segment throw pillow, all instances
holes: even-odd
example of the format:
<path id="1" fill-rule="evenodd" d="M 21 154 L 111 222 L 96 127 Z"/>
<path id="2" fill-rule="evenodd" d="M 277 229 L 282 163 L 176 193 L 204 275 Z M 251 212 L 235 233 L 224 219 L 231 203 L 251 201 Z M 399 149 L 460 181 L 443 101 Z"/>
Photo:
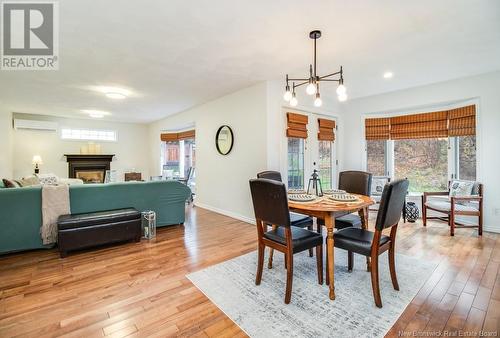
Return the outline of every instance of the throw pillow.
<path id="1" fill-rule="evenodd" d="M 58 177 L 54 174 L 39 174 L 37 175 L 36 175 L 39 180 L 40 184 L 45 185 L 57 185 L 58 183 Z"/>
<path id="2" fill-rule="evenodd" d="M 450 197 L 471 196 L 474 185 L 474 181 L 467 181 L 455 180 L 450 183 L 450 187 L 449 196 Z M 457 204 L 461 204 L 464 205 L 468 203 L 465 201 L 458 201 Z"/>
<path id="3" fill-rule="evenodd" d="M 381 177 L 377 178 L 372 178 L 371 191 L 371 195 L 375 196 L 379 196 L 382 195 L 383 190 L 386 183 L 388 183 L 388 179 L 384 177 Z"/>
<path id="4" fill-rule="evenodd" d="M 25 177 L 17 182 L 20 184 L 23 187 L 39 185 L 40 184 L 40 180 L 35 176 L 28 176 L 30 177 Z"/>
<path id="5" fill-rule="evenodd" d="M 22 186 L 16 181 L 15 180 L 3 179 L 3 184 L 5 187 L 6 188 L 17 188 Z"/>

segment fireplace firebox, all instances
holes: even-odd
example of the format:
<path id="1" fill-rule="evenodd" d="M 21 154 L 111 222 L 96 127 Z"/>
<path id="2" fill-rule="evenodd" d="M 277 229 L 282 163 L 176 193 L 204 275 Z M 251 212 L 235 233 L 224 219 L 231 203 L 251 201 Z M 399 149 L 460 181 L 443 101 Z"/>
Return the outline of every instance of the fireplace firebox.
<path id="1" fill-rule="evenodd" d="M 74 154 L 76 155 L 66 154 L 68 165 L 68 178 L 77 178 L 81 179 L 86 183 L 104 183 L 106 170 L 110 170 L 110 164 L 115 154 L 109 155 L 90 155 Z"/>

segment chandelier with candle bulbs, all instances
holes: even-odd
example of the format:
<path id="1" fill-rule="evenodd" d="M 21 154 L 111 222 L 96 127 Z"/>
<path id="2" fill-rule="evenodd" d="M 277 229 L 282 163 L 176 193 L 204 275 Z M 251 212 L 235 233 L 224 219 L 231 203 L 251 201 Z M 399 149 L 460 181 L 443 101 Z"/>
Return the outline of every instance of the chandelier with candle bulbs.
<path id="1" fill-rule="evenodd" d="M 314 49 L 313 64 L 310 64 L 309 69 L 309 78 L 289 78 L 288 73 L 286 76 L 286 82 L 284 100 L 290 103 L 291 106 L 297 106 L 298 102 L 296 95 L 295 89 L 306 84 L 306 93 L 309 95 L 315 95 L 314 105 L 319 108 L 322 104 L 322 100 L 320 94 L 320 82 L 337 82 L 338 84 L 336 91 L 339 101 L 345 101 L 347 98 L 346 87 L 344 86 L 343 71 L 342 65 L 339 71 L 323 76 L 319 76 L 317 73 L 317 51 L 316 49 L 317 41 L 321 36 L 321 31 L 315 30 L 310 32 L 309 36 L 314 42 Z M 292 85 L 290 87 L 290 81 Z"/>

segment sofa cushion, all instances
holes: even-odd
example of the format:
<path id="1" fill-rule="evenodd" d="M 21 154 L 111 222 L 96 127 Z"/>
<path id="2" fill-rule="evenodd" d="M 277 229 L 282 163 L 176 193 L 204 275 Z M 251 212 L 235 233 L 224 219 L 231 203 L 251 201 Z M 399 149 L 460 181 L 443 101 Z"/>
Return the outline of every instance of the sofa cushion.
<path id="1" fill-rule="evenodd" d="M 54 185 L 58 184 L 58 177 L 54 174 L 37 174 L 37 176 L 40 182 L 40 184 L 45 185 L 45 184 L 50 185 Z"/>
<path id="2" fill-rule="evenodd" d="M 5 188 L 16 188 L 21 187 L 21 186 L 18 181 L 9 179 L 3 179 L 3 184 Z"/>
<path id="3" fill-rule="evenodd" d="M 23 187 L 31 186 L 35 186 L 40 184 L 38 177 L 34 176 L 27 176 L 29 177 L 25 177 L 18 181 L 17 182 Z"/>

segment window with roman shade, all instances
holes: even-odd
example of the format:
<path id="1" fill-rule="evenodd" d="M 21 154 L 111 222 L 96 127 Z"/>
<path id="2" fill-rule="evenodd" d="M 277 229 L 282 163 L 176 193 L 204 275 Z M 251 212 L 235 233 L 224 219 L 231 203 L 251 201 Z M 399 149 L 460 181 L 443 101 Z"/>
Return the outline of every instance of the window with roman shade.
<path id="1" fill-rule="evenodd" d="M 392 140 L 405 139 L 434 138 L 438 138 L 447 137 L 447 111 L 443 111 L 439 112 L 425 113 L 390 117 L 390 137 Z"/>
<path id="2" fill-rule="evenodd" d="M 455 109 L 448 111 L 448 118 L 449 122 L 448 131 L 448 136 L 452 137 L 455 136 L 468 136 L 475 135 L 476 126 L 475 119 L 476 112 L 475 105 L 474 105 L 464 107 Z"/>
<path id="3" fill-rule="evenodd" d="M 288 112 L 287 115 L 287 126 L 286 135 L 287 137 L 296 138 L 307 139 L 308 135 L 307 128 L 308 120 L 308 116 L 300 114 Z"/>
<path id="4" fill-rule="evenodd" d="M 427 113 L 423 113 L 380 118 L 369 118 L 365 119 L 365 136 L 366 140 L 393 140 L 410 139 L 433 138 L 440 138 L 475 135 L 475 116 L 476 114 L 475 105 L 471 105 L 464 107 L 448 110 Z"/>
<path id="5" fill-rule="evenodd" d="M 365 121 L 365 136 L 367 140 L 388 140 L 390 137 L 390 118 L 367 118 Z"/>
<path id="6" fill-rule="evenodd" d="M 369 118 L 365 120 L 366 156 L 366 169 L 374 174 L 382 176 L 389 176 L 393 179 L 408 178 L 410 182 L 409 191 L 415 192 L 430 191 L 443 191 L 447 189 L 449 179 L 475 180 L 477 163 L 476 152 L 476 108 L 473 104 L 468 106 L 440 111 L 378 118 Z"/>
<path id="7" fill-rule="evenodd" d="M 321 141 L 334 141 L 335 139 L 335 130 L 336 124 L 334 120 L 325 119 L 321 118 L 318 118 L 318 140 Z"/>
<path id="8" fill-rule="evenodd" d="M 190 131 L 186 131 L 175 133 L 162 133 L 161 136 L 161 141 L 171 142 L 176 141 L 188 139 L 194 139 L 195 137 L 195 130 L 188 130 Z"/>

